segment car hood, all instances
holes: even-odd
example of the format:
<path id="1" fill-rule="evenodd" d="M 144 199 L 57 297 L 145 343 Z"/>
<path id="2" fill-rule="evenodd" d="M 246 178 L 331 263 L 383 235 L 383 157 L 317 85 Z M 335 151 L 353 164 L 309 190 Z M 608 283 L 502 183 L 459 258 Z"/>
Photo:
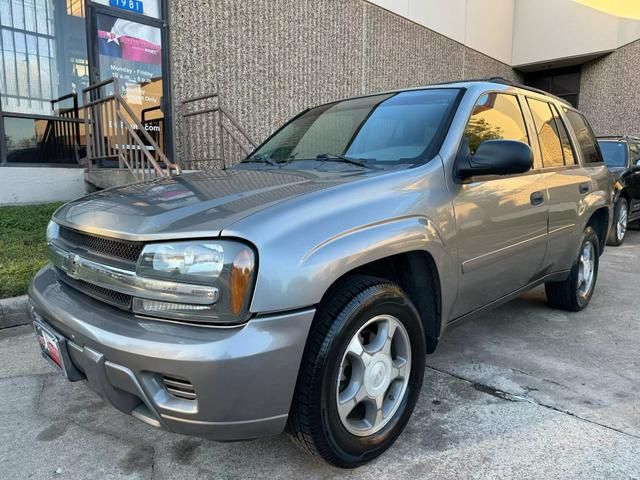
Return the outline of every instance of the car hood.
<path id="1" fill-rule="evenodd" d="M 57 223 L 92 234 L 137 241 L 148 241 L 172 238 L 194 238 L 206 236 L 218 236 L 223 229 L 245 217 L 291 198 L 355 180 L 376 173 L 364 171 L 303 171 L 299 170 L 234 168 L 222 171 L 188 173 L 179 176 L 105 190 L 77 199 L 62 206 L 53 216 Z"/>

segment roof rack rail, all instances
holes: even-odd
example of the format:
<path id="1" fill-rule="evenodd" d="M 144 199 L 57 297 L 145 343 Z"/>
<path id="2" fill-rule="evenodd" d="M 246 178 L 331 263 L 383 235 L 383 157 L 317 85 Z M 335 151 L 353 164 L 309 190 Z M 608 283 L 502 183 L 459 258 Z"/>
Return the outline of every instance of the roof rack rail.
<path id="1" fill-rule="evenodd" d="M 573 107 L 568 101 L 546 91 L 534 87 L 528 86 L 499 76 L 497 77 L 492 77 L 487 80 L 488 82 L 498 83 L 519 88 L 542 94 L 553 98 L 573 108 Z"/>
<path id="2" fill-rule="evenodd" d="M 572 108 L 575 108 L 568 101 L 546 91 L 519 83 L 500 76 L 494 76 L 494 77 L 471 79 L 451 81 L 438 83 L 435 85 L 443 85 L 455 83 L 474 82 L 491 82 L 523 89 L 551 97 L 560 102 Z"/>

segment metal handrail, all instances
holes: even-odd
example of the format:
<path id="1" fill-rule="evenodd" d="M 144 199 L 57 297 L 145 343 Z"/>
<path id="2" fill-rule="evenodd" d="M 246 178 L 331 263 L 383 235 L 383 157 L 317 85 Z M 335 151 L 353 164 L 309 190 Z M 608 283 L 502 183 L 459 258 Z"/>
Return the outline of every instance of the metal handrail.
<path id="1" fill-rule="evenodd" d="M 87 139 L 87 155 L 90 166 L 94 160 L 107 159 L 113 158 L 118 159 L 119 167 L 125 167 L 133 173 L 136 179 L 143 180 L 157 176 L 163 177 L 181 173 L 180 166 L 170 161 L 166 155 L 150 135 L 120 93 L 118 79 L 112 78 L 95 84 L 83 89 L 85 132 Z M 101 89 L 112 84 L 113 93 L 107 95 L 101 95 Z M 115 135 L 107 135 L 103 134 L 110 128 Z M 111 140 L 115 136 L 115 142 Z"/>
<path id="2" fill-rule="evenodd" d="M 223 106 L 221 97 L 217 92 L 184 99 L 179 105 L 182 118 L 182 132 L 183 162 L 195 164 L 209 168 L 219 166 L 226 169 L 227 161 L 236 161 L 251 152 L 257 145 L 236 120 Z M 203 141 L 198 132 L 203 132 L 207 140 Z M 214 102 L 208 106 L 199 102 L 208 102 Z M 197 122 L 197 130 L 189 126 L 196 127 Z"/>
<path id="3" fill-rule="evenodd" d="M 79 164 L 80 158 L 79 152 L 81 144 L 80 139 L 80 121 L 78 111 L 78 101 L 76 92 L 73 92 L 49 101 L 53 112 L 58 115 L 42 116 L 38 119 L 47 121 L 42 137 L 40 148 L 41 153 L 45 155 L 52 155 L 57 159 L 62 158 L 66 158 L 70 152 L 73 156 L 74 160 Z M 56 109 L 56 105 L 68 99 L 73 99 L 73 103 L 72 107 L 62 108 Z"/>

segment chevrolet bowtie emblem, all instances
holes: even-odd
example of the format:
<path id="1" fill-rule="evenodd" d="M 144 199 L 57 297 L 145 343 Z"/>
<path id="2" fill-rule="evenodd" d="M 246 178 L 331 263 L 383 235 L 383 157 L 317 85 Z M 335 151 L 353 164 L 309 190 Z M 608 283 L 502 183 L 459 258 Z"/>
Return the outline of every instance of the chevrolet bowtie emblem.
<path id="1" fill-rule="evenodd" d="M 69 253 L 66 258 L 65 265 L 65 270 L 68 276 L 74 279 L 77 279 L 78 271 L 79 267 L 80 259 L 79 255 L 71 253 Z"/>

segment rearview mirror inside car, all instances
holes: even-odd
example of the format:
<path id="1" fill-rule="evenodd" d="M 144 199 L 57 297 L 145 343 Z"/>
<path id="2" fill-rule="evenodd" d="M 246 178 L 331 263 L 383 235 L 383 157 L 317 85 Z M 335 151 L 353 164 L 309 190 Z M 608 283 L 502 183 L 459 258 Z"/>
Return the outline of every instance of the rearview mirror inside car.
<path id="1" fill-rule="evenodd" d="M 530 170 L 533 165 L 533 152 L 529 145 L 519 141 L 509 140 L 488 140 L 481 143 L 476 150 L 475 154 L 462 156 L 457 160 L 457 174 L 459 178 L 467 178 L 480 175 L 504 175 L 524 173 Z"/>

